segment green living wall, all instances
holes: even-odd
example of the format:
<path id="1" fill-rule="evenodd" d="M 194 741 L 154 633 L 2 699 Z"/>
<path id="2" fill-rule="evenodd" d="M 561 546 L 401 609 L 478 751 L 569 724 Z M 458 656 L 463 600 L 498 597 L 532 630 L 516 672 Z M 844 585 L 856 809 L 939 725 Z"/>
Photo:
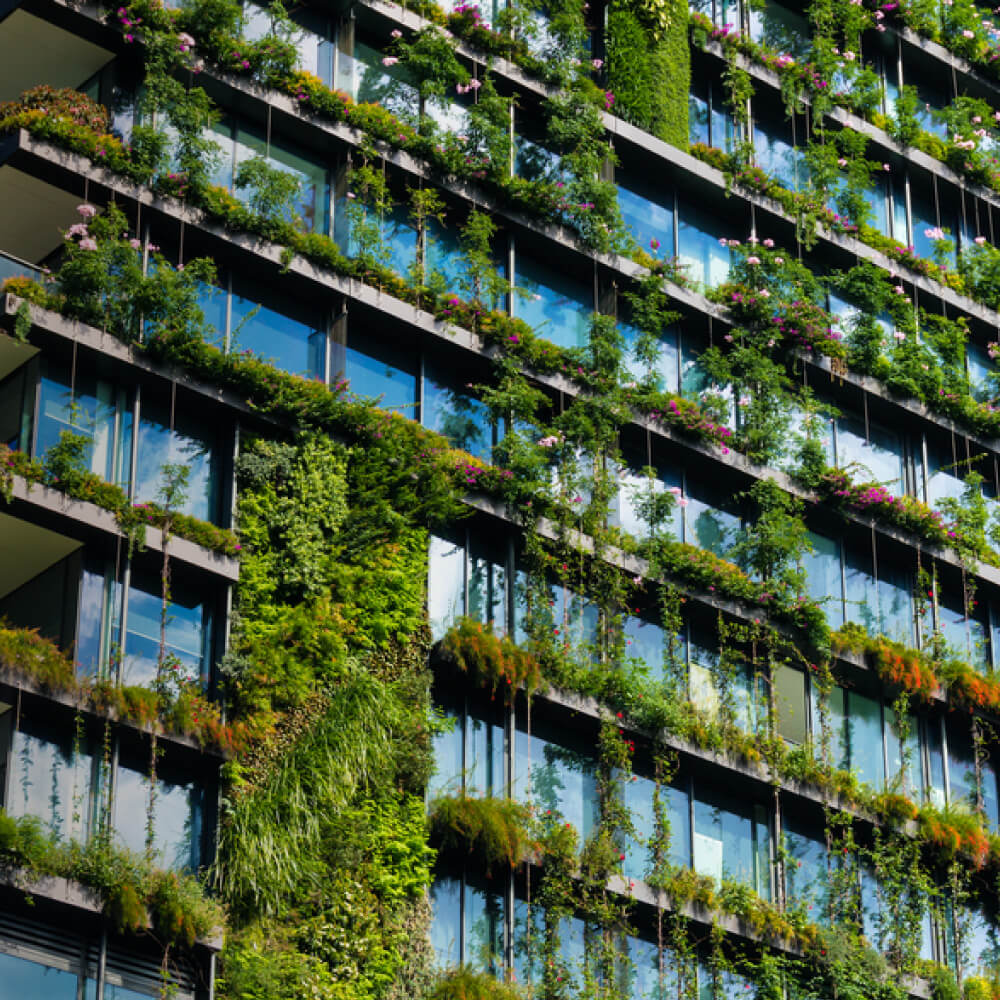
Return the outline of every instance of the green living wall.
<path id="1" fill-rule="evenodd" d="M 628 120 L 663 140 L 683 149 L 687 149 L 689 133 L 688 114 L 688 96 L 690 85 L 690 48 L 688 42 L 688 10 L 684 0 L 650 0 L 645 4 L 618 1 L 609 7 L 606 39 L 608 84 L 615 97 L 615 110 Z"/>

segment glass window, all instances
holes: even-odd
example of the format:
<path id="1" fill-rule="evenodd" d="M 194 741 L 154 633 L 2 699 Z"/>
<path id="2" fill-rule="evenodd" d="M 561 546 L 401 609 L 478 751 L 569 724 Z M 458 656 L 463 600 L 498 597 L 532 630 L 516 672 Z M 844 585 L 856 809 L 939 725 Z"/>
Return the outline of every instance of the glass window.
<path id="1" fill-rule="evenodd" d="M 765 810 L 760 806 L 710 789 L 696 787 L 694 807 L 693 866 L 699 874 L 710 876 L 717 880 L 730 879 L 748 884 L 764 898 L 770 898 L 770 839 Z"/>
<path id="2" fill-rule="evenodd" d="M 872 594 L 877 592 L 873 570 L 873 557 L 869 544 L 857 544 L 847 540 L 844 545 L 844 569 L 846 618 L 863 626 L 870 635 L 877 635 L 879 627 L 877 601 L 871 601 Z"/>
<path id="3" fill-rule="evenodd" d="M 424 280 L 429 284 L 433 284 L 434 275 L 440 275 L 447 289 L 456 292 L 460 290 L 466 274 L 466 263 L 463 256 L 456 229 L 442 224 L 432 217 L 427 223 L 425 256 L 427 272 Z"/>
<path id="4" fill-rule="evenodd" d="M 195 871 L 201 862 L 200 850 L 204 791 L 196 782 L 175 783 L 158 777 L 152 795 L 147 769 L 139 764 L 133 767 L 119 764 L 115 780 L 113 828 L 117 837 L 124 846 L 138 853 L 146 851 L 150 820 L 152 829 L 152 854 L 158 864 L 172 870 Z"/>
<path id="5" fill-rule="evenodd" d="M 543 263 L 523 254 L 518 254 L 516 261 L 515 293 L 513 297 L 515 315 L 525 320 L 537 334 L 561 347 L 585 347 L 589 342 L 591 316 L 594 310 L 593 295 L 591 287 L 579 281 L 566 269 Z"/>
<path id="6" fill-rule="evenodd" d="M 680 389 L 680 362 L 678 336 L 678 331 L 672 327 L 660 333 L 656 339 L 655 358 L 638 357 L 637 354 L 643 335 L 641 331 L 630 323 L 619 318 L 617 328 L 623 340 L 623 350 L 622 363 L 630 375 L 639 383 L 651 378 L 653 388 L 676 394 Z"/>
<path id="7" fill-rule="evenodd" d="M 928 438 L 926 442 L 927 464 L 926 502 L 933 506 L 937 506 L 944 497 L 960 499 L 964 491 L 964 483 L 959 474 L 959 465 L 950 445 Z"/>
<path id="8" fill-rule="evenodd" d="M 842 576 L 840 544 L 837 540 L 809 531 L 809 538 L 813 550 L 804 554 L 803 561 L 809 597 L 823 606 L 827 621 L 833 629 L 839 628 L 844 622 L 842 591 Z"/>
<path id="9" fill-rule="evenodd" d="M 879 631 L 888 637 L 909 646 L 914 646 L 913 580 L 911 574 L 897 564 L 895 560 L 879 557 L 878 574 Z"/>
<path id="10" fill-rule="evenodd" d="M 691 280 L 711 287 L 720 284 L 727 280 L 730 264 L 730 253 L 728 247 L 720 245 L 720 238 L 732 236 L 732 229 L 721 222 L 721 217 L 706 210 L 699 209 L 685 199 L 679 204 L 678 239 L 678 255 L 680 262 L 686 269 L 685 276 Z"/>
<path id="11" fill-rule="evenodd" d="M 836 421 L 836 463 L 838 467 L 851 471 L 856 480 L 879 482 L 895 495 L 903 494 L 903 444 L 901 435 L 869 421 L 866 434 L 865 421 L 848 414 L 841 414 Z"/>
<path id="12" fill-rule="evenodd" d="M 488 461 L 492 450 L 492 421 L 485 404 L 460 388 L 458 381 L 446 368 L 428 360 L 424 368 L 422 419 L 423 425 L 443 435 L 451 445 Z"/>
<path id="13" fill-rule="evenodd" d="M 777 731 L 786 741 L 796 744 L 804 744 L 808 735 L 805 673 L 792 667 L 777 666 L 774 677 L 775 697 L 777 712 Z"/>
<path id="14" fill-rule="evenodd" d="M 966 360 L 970 390 L 974 398 L 982 402 L 992 400 L 996 394 L 994 379 L 996 368 L 986 349 L 971 341 L 966 343 Z"/>
<path id="15" fill-rule="evenodd" d="M 740 518 L 726 509 L 726 501 L 717 495 L 717 491 L 703 483 L 688 479 L 688 496 L 680 500 L 684 518 L 684 541 L 709 551 L 724 558 L 735 541 L 740 528 Z"/>
<path id="16" fill-rule="evenodd" d="M 456 968 L 461 960 L 461 912 L 462 880 L 454 877 L 440 877 L 435 880 L 430 889 L 432 914 L 430 936 L 438 967 L 444 969 Z"/>
<path id="17" fill-rule="evenodd" d="M 376 400 L 382 409 L 395 410 L 412 419 L 417 418 L 417 358 L 404 348 L 372 338 L 352 330 L 348 332 L 343 372 L 352 393 L 357 397 Z"/>
<path id="18" fill-rule="evenodd" d="M 241 120 L 236 128 L 234 179 L 238 174 L 240 164 L 256 157 L 264 158 L 270 167 L 294 178 L 299 182 L 300 189 L 291 211 L 306 232 L 329 233 L 330 172 L 324 165 L 313 160 L 303 151 L 272 134 L 269 141 L 264 132 Z M 235 195 L 247 204 L 253 193 L 251 188 L 234 188 Z M 290 213 L 284 221 L 296 222 Z"/>
<path id="19" fill-rule="evenodd" d="M 173 505 L 176 511 L 205 520 L 217 520 L 219 504 L 219 452 L 207 430 L 212 424 L 183 405 L 175 405 L 172 419 L 169 400 L 157 399 L 152 392 L 144 392 L 141 400 L 134 496 L 140 501 L 163 502 L 162 490 L 170 485 L 164 471 L 164 465 L 180 465 L 187 469 L 187 485 L 183 490 L 183 502 Z"/>
<path id="20" fill-rule="evenodd" d="M 618 201 L 623 221 L 641 249 L 654 255 L 669 260 L 674 254 L 673 193 L 660 189 L 654 192 L 643 185 L 639 177 L 629 177 L 626 183 L 618 182 Z"/>
<path id="21" fill-rule="evenodd" d="M 356 39 L 352 53 L 340 49 L 337 61 L 337 79 L 336 88 L 347 93 L 358 102 L 377 104 L 403 120 L 416 125 L 419 119 L 419 93 L 404 66 L 398 65 L 387 67 L 382 62 L 384 54 L 381 49 Z"/>
<path id="22" fill-rule="evenodd" d="M 771 0 L 765 0 L 764 3 L 749 5 L 750 31 L 751 38 L 774 52 L 787 54 L 800 61 L 805 59 L 810 52 L 811 34 L 807 20 L 799 13 Z"/>
<path id="23" fill-rule="evenodd" d="M 481 709 L 467 711 L 450 703 L 444 710 L 445 717 L 452 723 L 451 728 L 434 737 L 435 773 L 428 786 L 428 797 L 432 799 L 439 794 L 453 795 L 463 793 L 473 796 L 501 796 L 505 794 L 504 766 L 504 731 L 501 719 L 487 717 L 488 713 Z"/>
<path id="24" fill-rule="evenodd" d="M 431 534 L 429 546 L 428 613 L 433 639 L 439 640 L 452 624 L 465 613 L 465 546 Z"/>
<path id="25" fill-rule="evenodd" d="M 86 743 L 74 747 L 74 734 L 22 716 L 19 728 L 14 731 L 9 763 L 7 812 L 14 816 L 36 816 L 49 833 L 58 838 L 82 842 L 86 840 L 91 820 L 93 773 L 93 758 Z M 9 734 L 12 723 L 12 709 L 8 707 L 1 717 L 3 733 Z"/>
<path id="26" fill-rule="evenodd" d="M 889 774 L 890 782 L 900 781 L 899 788 L 909 797 L 919 802 L 924 790 L 922 772 L 919 719 L 912 713 L 907 713 L 906 722 L 907 730 L 905 744 L 900 740 L 894 710 L 891 706 L 885 705 L 885 740 L 889 761 Z M 903 749 L 905 745 L 907 762 L 906 773 L 903 775 Z"/>
<path id="27" fill-rule="evenodd" d="M 164 645 L 164 668 L 168 670 L 175 664 L 172 673 L 196 682 L 207 674 L 207 649 L 210 632 L 209 612 L 203 596 L 177 578 L 172 581 L 170 596 L 164 609 L 159 577 L 133 568 L 130 586 L 126 622 L 126 638 L 121 673 L 121 682 L 126 685 L 150 685 L 157 679 L 161 648 L 161 616 L 165 614 Z M 116 621 L 112 627 L 117 638 L 118 625 Z"/>
<path id="28" fill-rule="evenodd" d="M 789 903 L 806 908 L 810 921 L 826 925 L 828 919 L 827 898 L 829 880 L 826 841 L 824 832 L 791 813 L 785 819 L 783 826 L 785 849 L 785 889 Z"/>
<path id="29" fill-rule="evenodd" d="M 656 681 L 663 681 L 664 633 L 660 625 L 644 616 L 626 615 L 624 621 L 623 629 L 625 645 L 625 655 L 629 660 L 642 664 L 647 676 Z"/>
<path id="30" fill-rule="evenodd" d="M 573 825 L 582 844 L 598 828 L 599 804 L 596 780 L 596 762 L 590 753 L 561 744 L 536 733 L 528 734 L 520 720 L 515 737 L 515 760 L 513 780 L 514 798 L 521 802 L 532 803 L 541 817 L 552 816 Z"/>
<path id="31" fill-rule="evenodd" d="M 754 156 L 756 165 L 778 181 L 782 186 L 791 190 L 798 190 L 800 182 L 800 155 L 795 145 L 791 124 L 780 110 L 759 106 L 764 103 L 758 99 L 755 103 L 755 115 L 753 131 Z"/>
<path id="32" fill-rule="evenodd" d="M 232 299 L 232 329 L 229 340 L 230 353 L 252 354 L 291 374 L 320 379 L 325 377 L 326 336 L 316 316 L 308 322 L 294 318 L 295 310 L 283 303 L 283 311 L 258 303 L 259 292 L 251 290 L 248 284 L 234 280 Z"/>
<path id="33" fill-rule="evenodd" d="M 968 719 L 952 719 L 946 721 L 948 777 L 950 793 L 949 806 L 963 805 L 975 809 L 977 798 L 975 758 Z"/>
<path id="34" fill-rule="evenodd" d="M 24 1000 L 77 1000 L 77 974 L 0 952 L 0 978 L 3 982 L 5 991 Z"/>
<path id="35" fill-rule="evenodd" d="M 850 766 L 860 781 L 868 784 L 877 789 L 881 789 L 885 780 L 883 748 L 883 728 L 881 702 L 852 690 L 847 692 L 848 717 L 847 721 L 850 756 Z"/>
<path id="36" fill-rule="evenodd" d="M 644 475 L 639 469 L 637 460 L 633 466 L 620 469 L 618 476 L 618 493 L 609 503 L 609 523 L 637 539 L 644 539 L 650 536 L 650 525 L 648 517 L 643 515 L 643 504 L 652 496 L 658 496 L 669 490 L 679 492 L 683 481 L 680 471 L 668 466 L 661 466 L 654 476 Z M 675 506 L 665 523 L 658 527 L 658 534 L 681 538 L 681 507 Z"/>
<path id="37" fill-rule="evenodd" d="M 35 456 L 42 457 L 59 442 L 62 432 L 67 431 L 87 438 L 85 460 L 88 470 L 125 490 L 129 488 L 132 440 L 132 424 L 131 393 L 109 381 L 97 379 L 84 372 L 77 371 L 75 383 L 69 371 L 43 361 L 39 393 Z"/>
<path id="38" fill-rule="evenodd" d="M 94 561 L 82 570 L 78 615 L 76 654 L 78 671 L 83 677 L 96 677 L 101 673 L 109 657 L 112 630 L 117 628 L 121 611 L 121 583 L 113 579 L 110 572 L 101 561 Z"/>

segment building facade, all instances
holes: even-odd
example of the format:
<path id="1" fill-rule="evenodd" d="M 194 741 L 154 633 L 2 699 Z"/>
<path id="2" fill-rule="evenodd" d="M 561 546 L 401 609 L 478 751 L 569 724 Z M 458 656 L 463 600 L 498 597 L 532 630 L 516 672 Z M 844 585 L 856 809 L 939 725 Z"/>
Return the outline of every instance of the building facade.
<path id="1" fill-rule="evenodd" d="M 1000 872 L 1000 519 L 1000 414 L 994 364 L 1000 320 L 998 36 L 992 11 L 967 2 L 870 4 L 865 0 L 464 5 L 311 2 L 288 8 L 196 0 L 181 3 L 0 2 L 0 450 L 0 767 L 6 835 L 0 965 L 10 993 L 28 997 L 255 996 L 826 997 L 844 994 L 984 999 L 1000 992 L 996 889 Z"/>

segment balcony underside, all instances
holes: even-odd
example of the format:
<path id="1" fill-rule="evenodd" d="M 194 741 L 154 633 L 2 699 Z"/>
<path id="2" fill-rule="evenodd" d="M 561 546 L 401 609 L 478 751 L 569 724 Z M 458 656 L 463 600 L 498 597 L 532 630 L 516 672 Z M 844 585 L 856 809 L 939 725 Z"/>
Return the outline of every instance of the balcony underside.
<path id="1" fill-rule="evenodd" d="M 113 58 L 113 53 L 50 22 L 20 9 L 16 9 L 0 22 L 0 101 L 14 100 L 25 90 L 43 83 L 56 88 L 78 88 Z"/>

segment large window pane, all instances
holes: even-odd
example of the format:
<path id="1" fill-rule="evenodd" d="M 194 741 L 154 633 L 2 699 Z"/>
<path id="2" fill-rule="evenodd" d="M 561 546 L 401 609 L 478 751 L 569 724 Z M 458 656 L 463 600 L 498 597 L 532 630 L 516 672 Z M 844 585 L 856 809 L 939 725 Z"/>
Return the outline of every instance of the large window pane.
<path id="1" fill-rule="evenodd" d="M 0 979 L 3 983 L 6 995 L 24 1000 L 77 1000 L 77 974 L 58 969 L 0 952 Z"/>
<path id="2" fill-rule="evenodd" d="M 523 254 L 517 254 L 515 285 L 519 292 L 514 295 L 514 314 L 525 320 L 538 335 L 562 347 L 583 347 L 589 343 L 589 332 L 594 303 L 592 293 L 589 286 L 576 280 L 568 273 Z"/>

